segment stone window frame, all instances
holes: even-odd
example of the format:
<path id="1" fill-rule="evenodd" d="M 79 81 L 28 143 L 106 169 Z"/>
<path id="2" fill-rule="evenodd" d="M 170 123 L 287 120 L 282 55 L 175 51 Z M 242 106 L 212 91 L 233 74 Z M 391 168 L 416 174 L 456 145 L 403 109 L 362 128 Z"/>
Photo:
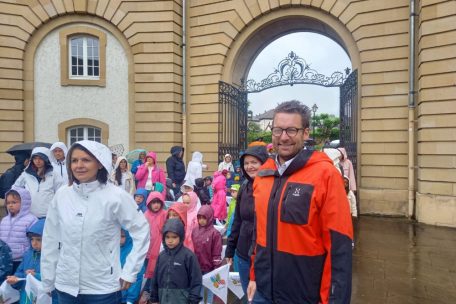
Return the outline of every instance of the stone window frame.
<path id="1" fill-rule="evenodd" d="M 59 141 L 66 143 L 70 142 L 69 141 L 68 132 L 71 128 L 78 127 L 92 127 L 97 128 L 101 130 L 101 141 L 104 145 L 108 145 L 109 135 L 109 125 L 101 121 L 93 119 L 87 118 L 77 118 L 61 122 L 58 126 L 58 133 Z"/>
<path id="2" fill-rule="evenodd" d="M 77 86 L 95 86 L 106 87 L 106 47 L 107 37 L 106 33 L 94 28 L 86 26 L 75 26 L 73 27 L 62 29 L 59 34 L 60 40 L 61 85 L 64 86 L 72 85 Z M 95 78 L 71 78 L 69 74 L 70 63 L 69 40 L 75 36 L 91 36 L 97 38 L 99 43 L 99 77 Z"/>

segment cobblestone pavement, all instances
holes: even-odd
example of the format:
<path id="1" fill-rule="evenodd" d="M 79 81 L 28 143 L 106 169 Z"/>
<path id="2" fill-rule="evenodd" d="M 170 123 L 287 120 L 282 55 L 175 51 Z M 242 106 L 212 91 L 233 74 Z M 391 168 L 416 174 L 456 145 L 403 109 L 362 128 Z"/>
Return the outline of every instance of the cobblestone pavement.
<path id="1" fill-rule="evenodd" d="M 424 225 L 415 223 L 404 219 L 372 217 L 364 216 L 355 224 L 355 246 L 353 260 L 353 277 L 352 304 L 441 304 L 456 303 L 456 229 Z"/>

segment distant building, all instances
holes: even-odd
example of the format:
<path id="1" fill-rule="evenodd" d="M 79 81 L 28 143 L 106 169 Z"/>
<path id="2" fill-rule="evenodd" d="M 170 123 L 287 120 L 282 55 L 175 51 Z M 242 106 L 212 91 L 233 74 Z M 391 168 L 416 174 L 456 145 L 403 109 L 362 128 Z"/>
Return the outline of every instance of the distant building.
<path id="1" fill-rule="evenodd" d="M 252 117 L 251 121 L 257 123 L 263 131 L 270 130 L 271 126 L 272 128 L 272 124 L 274 113 L 274 109 L 270 109 L 272 110 L 265 111 L 263 114 L 259 114 L 257 115 Z"/>

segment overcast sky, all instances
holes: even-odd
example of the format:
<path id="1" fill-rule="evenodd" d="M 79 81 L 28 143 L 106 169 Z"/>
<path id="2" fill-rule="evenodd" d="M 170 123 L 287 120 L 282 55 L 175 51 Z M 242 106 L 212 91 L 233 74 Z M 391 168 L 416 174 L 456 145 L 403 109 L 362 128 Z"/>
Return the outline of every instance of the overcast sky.
<path id="1" fill-rule="evenodd" d="M 265 48 L 255 60 L 249 72 L 248 79 L 253 79 L 258 82 L 265 78 L 274 71 L 280 61 L 288 56 L 291 51 L 293 51 L 310 65 L 310 68 L 315 70 L 319 73 L 329 77 L 334 71 L 339 71 L 343 72 L 347 67 L 351 68 L 351 63 L 349 58 L 340 45 L 325 36 L 313 33 L 306 32 L 290 34 L 277 39 Z M 259 93 L 249 93 L 248 98 L 251 103 L 250 109 L 254 115 L 260 114 L 275 107 L 279 102 L 294 99 L 300 100 L 310 107 L 315 103 L 318 107 L 317 113 L 329 113 L 339 116 L 339 88 L 328 88 L 316 85 L 308 85 L 301 84 L 292 86 L 284 86 L 268 89 Z"/>

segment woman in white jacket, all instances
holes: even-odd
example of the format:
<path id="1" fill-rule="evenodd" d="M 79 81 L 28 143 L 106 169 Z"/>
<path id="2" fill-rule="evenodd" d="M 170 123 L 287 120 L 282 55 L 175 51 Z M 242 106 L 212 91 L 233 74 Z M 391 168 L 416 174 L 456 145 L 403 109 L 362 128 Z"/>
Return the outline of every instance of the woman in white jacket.
<path id="1" fill-rule="evenodd" d="M 63 183 L 61 176 L 53 171 L 53 167 L 49 160 L 50 156 L 50 152 L 48 148 L 42 147 L 37 147 L 32 150 L 30 163 L 16 181 L 14 185 L 16 187 L 24 188 L 30 192 L 32 201 L 30 212 L 38 218 L 42 218 L 46 217 L 49 205 L 57 191 Z"/>
<path id="2" fill-rule="evenodd" d="M 126 158 L 120 155 L 117 159 L 114 169 L 111 173 L 110 178 L 111 182 L 115 185 L 123 189 L 129 193 L 133 196 L 135 194 L 136 190 L 134 176 L 130 171 L 128 167 L 128 162 Z"/>
<path id="3" fill-rule="evenodd" d="M 149 245 L 149 227 L 142 213 L 137 211 L 137 207 L 131 195 L 108 182 L 108 174 L 112 165 L 111 152 L 108 147 L 96 142 L 84 140 L 74 143 L 68 153 L 68 165 L 69 185 L 59 189 L 51 203 L 44 228 L 41 258 L 41 276 L 44 290 L 49 293 L 56 288 L 60 304 L 81 303 L 114 304 L 121 303 L 121 290 L 128 289 L 131 283 L 135 282 L 137 274 L 142 267 Z M 120 234 L 121 226 L 129 232 L 133 240 L 133 247 L 123 268 L 120 265 Z"/>

